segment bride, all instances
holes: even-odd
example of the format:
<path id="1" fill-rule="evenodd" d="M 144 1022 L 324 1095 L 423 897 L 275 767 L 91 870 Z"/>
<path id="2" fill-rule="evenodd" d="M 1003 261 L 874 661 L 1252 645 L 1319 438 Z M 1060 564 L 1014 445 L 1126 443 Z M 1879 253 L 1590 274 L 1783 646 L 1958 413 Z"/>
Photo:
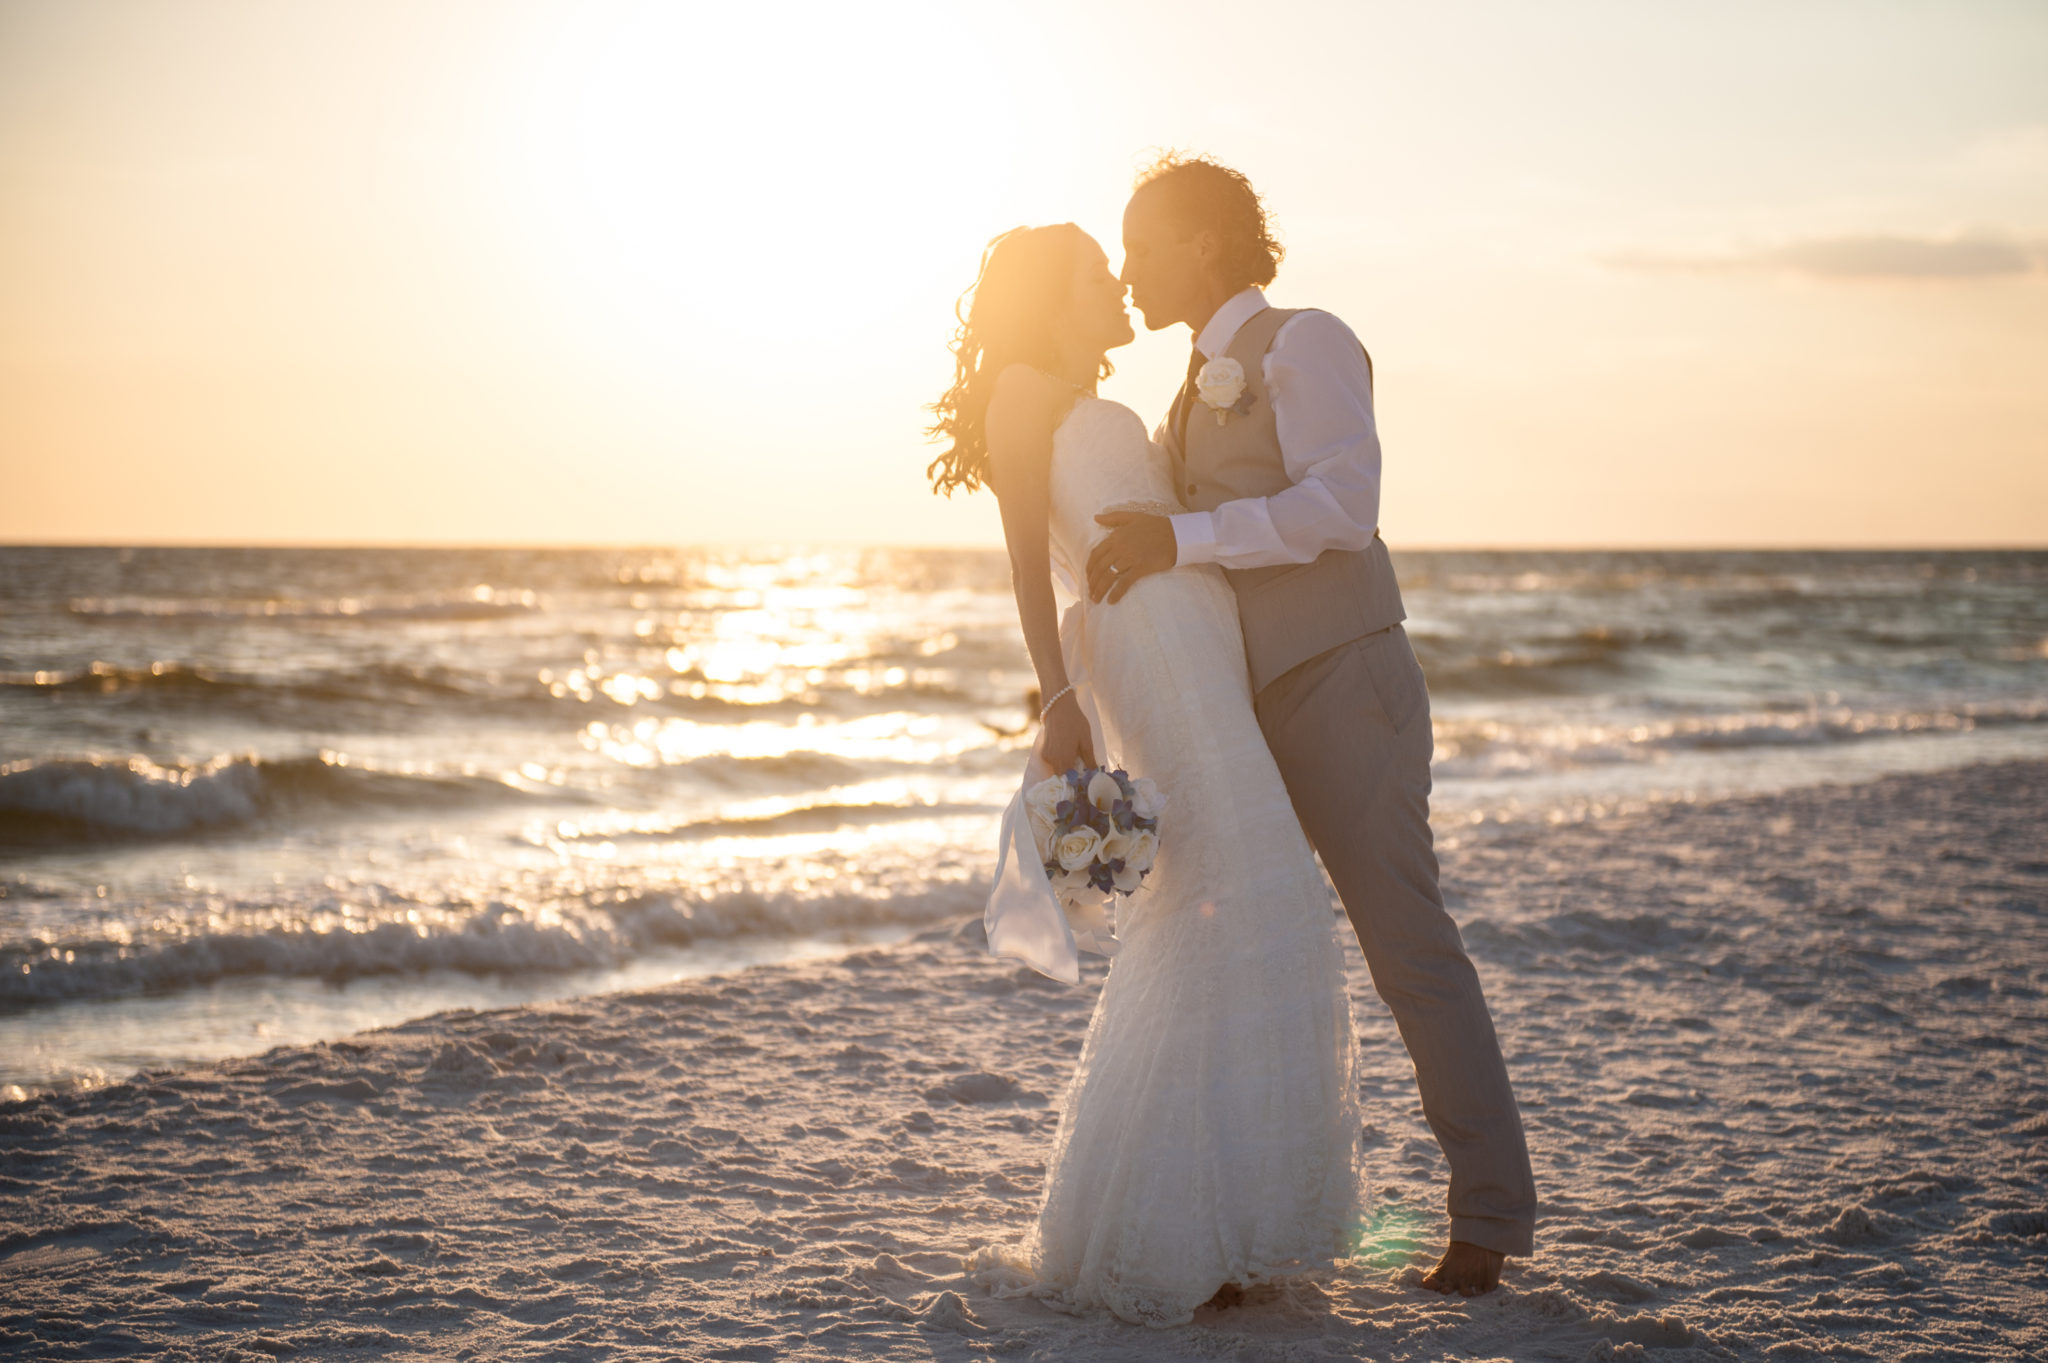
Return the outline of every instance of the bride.
<path id="1" fill-rule="evenodd" d="M 996 1295 L 1036 1295 L 1069 1312 L 1104 1308 L 1131 1322 L 1162 1326 L 1189 1322 L 1196 1307 L 1239 1300 L 1243 1285 L 1341 1259 L 1356 1247 L 1361 1196 L 1355 1042 L 1330 898 L 1256 721 L 1234 595 L 1215 565 L 1185 566 L 1140 579 L 1114 604 L 1085 600 L 1089 548 L 1108 531 L 1095 518 L 1110 510 L 1179 511 L 1165 457 L 1132 409 L 1094 395 L 1109 350 L 1133 340 L 1122 288 L 1100 247 L 1073 224 L 1014 230 L 992 241 L 960 316 L 955 384 L 937 405 L 934 433 L 952 444 L 929 468 L 937 490 L 991 488 L 998 498 L 1025 640 L 1047 705 L 1036 756 L 1053 772 L 1110 758 L 1168 795 L 1157 862 L 1139 892 L 1118 904 L 1118 947 L 1067 1092 L 1037 1222 L 1020 1241 L 977 1250 L 969 1269 Z M 1079 599 L 1061 629 L 1053 578 Z"/>

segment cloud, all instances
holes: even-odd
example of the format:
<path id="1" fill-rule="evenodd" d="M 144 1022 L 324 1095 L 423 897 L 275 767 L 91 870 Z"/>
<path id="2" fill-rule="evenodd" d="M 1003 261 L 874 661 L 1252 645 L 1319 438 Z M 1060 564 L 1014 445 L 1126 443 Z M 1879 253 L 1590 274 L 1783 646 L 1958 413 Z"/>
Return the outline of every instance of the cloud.
<path id="1" fill-rule="evenodd" d="M 1827 280 L 1950 280 L 2022 277 L 2048 269 L 2048 240 L 1995 231 L 1976 231 L 1946 236 L 1880 234 L 1808 238 L 1774 246 L 1710 256 L 1680 256 L 1649 253 L 1626 253 L 1607 257 L 1607 263 L 1625 268 L 1691 272 L 1745 271 L 1794 273 Z"/>

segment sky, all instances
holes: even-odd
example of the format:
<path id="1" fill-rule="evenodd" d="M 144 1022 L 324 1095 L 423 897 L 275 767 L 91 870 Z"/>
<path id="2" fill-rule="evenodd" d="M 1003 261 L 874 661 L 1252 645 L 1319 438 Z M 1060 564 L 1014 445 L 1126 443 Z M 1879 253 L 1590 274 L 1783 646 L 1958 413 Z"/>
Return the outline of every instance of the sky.
<path id="1" fill-rule="evenodd" d="M 669 4 L 258 0 L 136 4 L 0 0 L 0 541 L 17 543 L 1000 544 L 992 497 L 930 494 L 925 408 L 949 382 L 952 310 L 988 238 L 1019 223 L 1078 221 L 1119 260 L 1118 221 L 1134 172 L 1162 147 L 1208 152 L 1246 172 L 1267 200 L 1288 253 L 1271 299 L 1341 315 L 1373 351 L 1385 469 L 1382 530 L 1392 547 L 2048 545 L 2048 7 L 2037 3 L 1308 3 Z M 1154 419 L 1172 399 L 1190 337 L 1142 329 L 1102 391 Z"/>

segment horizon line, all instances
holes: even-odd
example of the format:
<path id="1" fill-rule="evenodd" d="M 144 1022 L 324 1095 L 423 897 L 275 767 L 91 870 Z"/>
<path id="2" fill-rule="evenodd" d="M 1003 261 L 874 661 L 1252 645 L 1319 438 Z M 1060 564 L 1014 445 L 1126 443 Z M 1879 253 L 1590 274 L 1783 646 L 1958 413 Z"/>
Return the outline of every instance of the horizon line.
<path id="1" fill-rule="evenodd" d="M 863 550 L 954 552 L 1003 552 L 1001 542 L 913 542 L 818 540 L 579 541 L 557 540 L 507 541 L 319 540 L 0 540 L 0 549 L 193 549 L 514 551 L 519 550 L 598 551 L 668 551 L 757 549 L 793 552 Z M 2048 552 L 2048 538 L 2037 542 L 1982 542 L 1956 541 L 1801 543 L 1797 542 L 1601 543 L 1422 543 L 1387 546 L 1391 553 L 1687 553 Z"/>

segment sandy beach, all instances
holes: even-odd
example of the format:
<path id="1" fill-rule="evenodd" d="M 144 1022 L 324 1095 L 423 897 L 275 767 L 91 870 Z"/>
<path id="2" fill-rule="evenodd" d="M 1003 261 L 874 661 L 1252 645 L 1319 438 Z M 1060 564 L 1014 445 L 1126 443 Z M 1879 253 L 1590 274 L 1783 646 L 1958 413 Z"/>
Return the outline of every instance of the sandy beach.
<path id="1" fill-rule="evenodd" d="M 1350 988 L 1366 1054 L 1364 1092 L 1373 1207 L 1356 1260 L 1338 1272 L 1259 1291 L 1246 1305 L 1161 1332 L 984 1297 L 961 1273 L 962 1255 L 1033 1216 L 1062 1086 L 1086 1028 L 1101 970 L 1072 990 L 987 956 L 972 919 L 830 962 L 766 967 L 682 986 L 488 1013 L 455 1012 L 340 1040 L 0 1108 L 0 1354 L 18 1357 L 569 1359 L 1357 1359 L 2020 1358 L 2048 1355 L 2048 764 L 2015 763 L 1700 804 L 1445 841 L 1446 885 L 1488 988 L 1528 1125 L 1543 1200 L 1537 1250 L 1487 1299 L 1442 1300 L 1415 1285 L 1441 1235 L 1442 1170 L 1398 1039 L 1351 946 Z"/>

